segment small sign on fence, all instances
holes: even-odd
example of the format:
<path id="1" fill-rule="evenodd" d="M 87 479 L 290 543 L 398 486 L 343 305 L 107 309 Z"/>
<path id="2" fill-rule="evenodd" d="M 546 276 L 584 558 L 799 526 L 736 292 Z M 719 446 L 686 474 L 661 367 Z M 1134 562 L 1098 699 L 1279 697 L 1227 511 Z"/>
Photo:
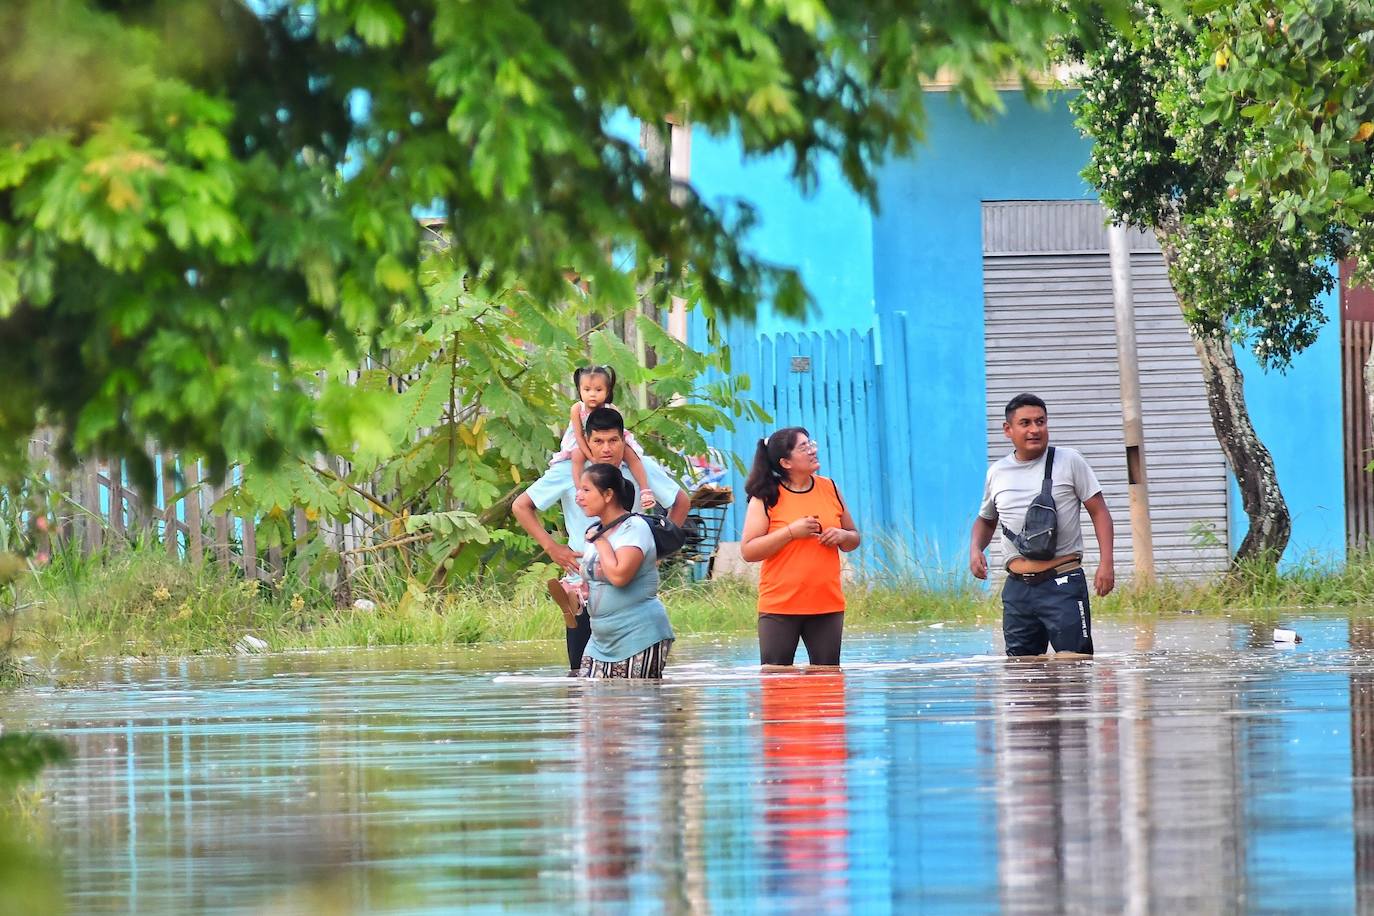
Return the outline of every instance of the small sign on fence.
<path id="1" fill-rule="evenodd" d="M 812 367 L 811 362 L 811 357 L 805 356 L 793 356 L 791 359 L 791 372 L 796 373 L 809 373 Z"/>

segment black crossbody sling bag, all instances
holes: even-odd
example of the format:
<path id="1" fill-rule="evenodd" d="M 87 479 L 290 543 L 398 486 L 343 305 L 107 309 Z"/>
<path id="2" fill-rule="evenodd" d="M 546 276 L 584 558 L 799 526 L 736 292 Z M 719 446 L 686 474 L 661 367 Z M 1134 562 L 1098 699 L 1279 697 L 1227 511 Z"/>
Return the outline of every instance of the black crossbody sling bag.
<path id="1" fill-rule="evenodd" d="M 1041 490 L 1028 507 L 1021 533 L 1015 535 L 1003 524 L 1001 530 L 1022 557 L 1032 560 L 1046 560 L 1055 558 L 1058 522 L 1057 511 L 1052 491 L 1052 471 L 1055 452 L 1054 447 L 1048 447 Z"/>

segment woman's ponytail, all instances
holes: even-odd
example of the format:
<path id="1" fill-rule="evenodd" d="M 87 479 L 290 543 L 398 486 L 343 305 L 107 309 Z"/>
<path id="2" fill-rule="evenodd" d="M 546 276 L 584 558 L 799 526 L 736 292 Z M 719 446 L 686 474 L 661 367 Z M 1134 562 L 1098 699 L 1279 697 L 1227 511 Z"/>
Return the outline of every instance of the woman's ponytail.
<path id="1" fill-rule="evenodd" d="M 810 436 L 803 427 L 787 427 L 774 432 L 766 439 L 760 439 L 756 447 L 753 463 L 745 483 L 745 491 L 748 496 L 762 501 L 766 509 L 770 509 L 778 503 L 780 482 L 787 475 L 780 462 L 790 454 L 799 436 Z"/>

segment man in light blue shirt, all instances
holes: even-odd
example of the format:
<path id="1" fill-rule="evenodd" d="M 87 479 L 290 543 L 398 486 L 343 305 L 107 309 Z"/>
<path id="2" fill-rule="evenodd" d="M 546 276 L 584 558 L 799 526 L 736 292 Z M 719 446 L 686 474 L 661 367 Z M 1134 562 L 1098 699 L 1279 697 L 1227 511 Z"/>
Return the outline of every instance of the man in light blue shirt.
<path id="1" fill-rule="evenodd" d="M 551 466 L 547 472 L 512 503 L 512 515 L 554 562 L 571 574 L 577 575 L 584 548 L 586 531 L 592 522 L 575 503 L 576 483 L 572 478 L 571 461 L 561 461 Z M 619 466 L 632 486 L 637 486 L 624 463 L 625 438 L 623 417 L 617 410 L 601 407 L 588 413 L 585 431 L 592 454 L 590 461 Z M 655 462 L 647 456 L 641 456 L 649 484 L 659 505 L 668 506 L 668 517 L 680 526 L 685 522 L 691 501 L 680 486 Z M 583 611 L 576 616 L 576 624 L 567 630 L 567 644 L 570 669 L 575 672 L 580 669 L 583 654 L 591 633 L 588 615 Z M 559 543 L 540 521 L 539 513 L 556 503 L 561 502 L 568 543 Z M 638 504 L 638 492 L 636 488 L 634 504 Z"/>

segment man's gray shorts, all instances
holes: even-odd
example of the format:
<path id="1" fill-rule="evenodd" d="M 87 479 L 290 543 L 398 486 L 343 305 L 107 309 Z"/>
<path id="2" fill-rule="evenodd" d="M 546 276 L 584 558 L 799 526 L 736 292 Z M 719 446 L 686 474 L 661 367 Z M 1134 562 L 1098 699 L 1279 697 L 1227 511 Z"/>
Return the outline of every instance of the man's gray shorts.
<path id="1" fill-rule="evenodd" d="M 1044 655 L 1049 645 L 1057 652 L 1093 653 L 1090 623 L 1089 593 L 1084 569 L 1080 568 L 1062 575 L 1031 584 L 1010 575 L 1006 579 L 1002 593 L 1003 611 L 1003 627 L 1007 656 Z"/>

